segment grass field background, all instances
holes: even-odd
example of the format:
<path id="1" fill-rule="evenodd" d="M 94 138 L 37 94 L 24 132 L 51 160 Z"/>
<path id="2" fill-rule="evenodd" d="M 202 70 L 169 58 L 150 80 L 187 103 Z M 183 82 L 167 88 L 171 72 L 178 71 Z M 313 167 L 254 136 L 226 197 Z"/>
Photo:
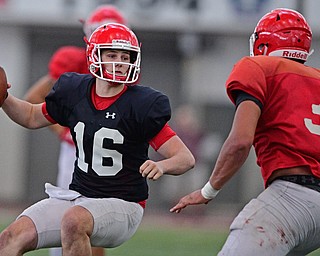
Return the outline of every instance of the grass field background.
<path id="1" fill-rule="evenodd" d="M 119 247 L 107 250 L 107 256 L 185 256 L 199 256 L 216 255 L 220 249 L 227 235 L 227 229 L 231 218 L 221 215 L 221 217 L 213 216 L 207 217 L 202 214 L 193 213 L 192 215 L 184 214 L 174 214 L 167 212 L 146 212 L 144 218 L 136 234 L 128 241 Z M 20 212 L 22 210 L 8 207 L 6 208 L 0 207 L 0 230 L 4 229 Z M 24 254 L 27 256 L 49 256 L 48 248 L 35 251 Z"/>
<path id="2" fill-rule="evenodd" d="M 107 254 L 109 256 L 170 256 L 195 256 L 216 255 L 225 238 L 226 235 L 222 233 L 217 233 L 187 228 L 177 229 L 141 227 L 134 236 L 133 238 L 118 248 L 112 249 L 108 249 Z M 47 249 L 43 249 L 36 251 L 27 253 L 28 256 L 48 256 L 49 254 Z"/>
<path id="3" fill-rule="evenodd" d="M 232 219 L 233 213 L 224 213 L 226 214 L 219 213 L 203 216 L 195 214 L 191 215 L 163 213 L 151 213 L 145 215 L 141 225 L 135 235 L 128 241 L 122 245 L 116 248 L 107 250 L 107 256 L 185 256 L 212 256 L 217 255 L 227 236 L 229 226 Z M 13 211 L 8 211 L 0 208 L 0 231 L 6 226 L 16 217 L 17 213 Z M 26 253 L 25 256 L 49 256 L 48 249 L 42 249 L 32 252 Z M 320 249 L 308 255 L 309 256 L 320 256 Z"/>

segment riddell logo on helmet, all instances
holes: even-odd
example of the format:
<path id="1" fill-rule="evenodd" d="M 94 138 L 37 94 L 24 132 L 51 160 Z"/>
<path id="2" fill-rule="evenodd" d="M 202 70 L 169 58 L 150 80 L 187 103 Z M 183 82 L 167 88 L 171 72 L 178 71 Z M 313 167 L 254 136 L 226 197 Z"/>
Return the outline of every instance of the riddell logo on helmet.
<path id="1" fill-rule="evenodd" d="M 130 42 L 125 40 L 118 39 L 116 40 L 112 40 L 112 43 L 115 44 L 121 44 L 130 45 Z"/>
<path id="2" fill-rule="evenodd" d="M 307 53 L 298 52 L 288 51 L 283 51 L 282 55 L 283 57 L 292 58 L 300 59 L 305 60 L 307 59 L 308 55 Z"/>

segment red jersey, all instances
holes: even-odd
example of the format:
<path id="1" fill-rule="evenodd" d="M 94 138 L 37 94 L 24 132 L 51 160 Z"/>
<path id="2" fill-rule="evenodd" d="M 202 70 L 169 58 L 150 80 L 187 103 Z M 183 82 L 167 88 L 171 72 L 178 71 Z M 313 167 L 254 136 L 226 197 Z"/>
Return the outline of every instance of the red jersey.
<path id="1" fill-rule="evenodd" d="M 231 100 L 235 103 L 234 90 L 241 90 L 257 98 L 263 104 L 261 115 L 257 125 L 253 146 L 254 145 L 257 157 L 257 163 L 261 168 L 261 172 L 266 186 L 268 179 L 273 172 L 278 169 L 300 166 L 307 166 L 315 176 L 320 177 L 320 70 L 305 65 L 282 57 L 261 56 L 245 57 L 236 64 L 226 83 L 227 93 Z"/>

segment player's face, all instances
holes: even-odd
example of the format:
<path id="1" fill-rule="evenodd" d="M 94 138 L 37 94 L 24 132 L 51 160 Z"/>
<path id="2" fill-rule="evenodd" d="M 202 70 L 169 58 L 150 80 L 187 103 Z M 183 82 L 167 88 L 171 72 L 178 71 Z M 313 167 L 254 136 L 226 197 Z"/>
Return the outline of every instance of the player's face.
<path id="1" fill-rule="evenodd" d="M 126 75 L 127 71 L 128 71 L 129 65 L 126 65 L 126 63 L 130 63 L 130 54 L 128 51 L 116 50 L 105 50 L 104 52 L 103 50 L 101 57 L 103 62 L 108 62 L 107 64 L 103 64 L 107 72 L 112 74 L 115 72 L 117 76 Z"/>

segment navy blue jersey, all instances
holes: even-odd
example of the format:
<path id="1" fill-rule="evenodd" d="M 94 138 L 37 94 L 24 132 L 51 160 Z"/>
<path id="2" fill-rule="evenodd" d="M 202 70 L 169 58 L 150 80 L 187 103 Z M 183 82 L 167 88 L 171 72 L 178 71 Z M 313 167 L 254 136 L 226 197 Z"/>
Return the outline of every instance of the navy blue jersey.
<path id="1" fill-rule="evenodd" d="M 60 77 L 49 94 L 46 98 L 46 104 L 49 115 L 60 125 L 69 127 L 76 146 L 76 159 L 72 182 L 69 187 L 87 197 L 100 198 L 113 197 L 135 202 L 147 199 L 148 195 L 148 188 L 146 180 L 139 172 L 139 166 L 148 159 L 149 141 L 161 130 L 171 117 L 171 110 L 168 97 L 158 91 L 148 87 L 137 85 L 131 86 L 110 106 L 103 110 L 98 110 L 94 107 L 91 97 L 91 88 L 96 79 L 89 75 L 82 75 L 74 73 L 68 73 Z"/>

